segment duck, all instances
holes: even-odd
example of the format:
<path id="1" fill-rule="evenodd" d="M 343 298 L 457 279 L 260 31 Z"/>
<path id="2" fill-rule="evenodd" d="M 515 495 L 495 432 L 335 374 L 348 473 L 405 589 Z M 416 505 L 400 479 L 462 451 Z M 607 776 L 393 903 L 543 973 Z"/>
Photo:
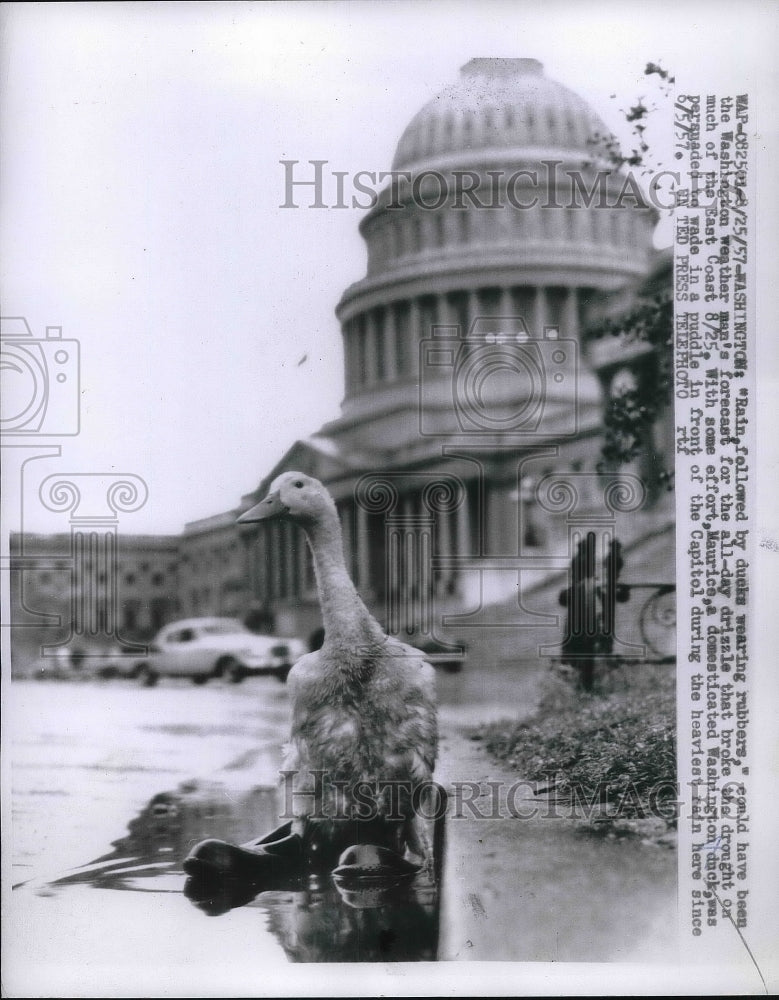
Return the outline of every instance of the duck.
<path id="1" fill-rule="evenodd" d="M 284 752 L 285 799 L 291 822 L 280 828 L 278 841 L 271 835 L 244 847 L 263 853 L 278 842 L 281 854 L 291 845 L 304 856 L 340 859 L 334 872 L 369 875 L 383 869 L 401 875 L 432 866 L 434 847 L 428 835 L 428 818 L 441 819 L 442 789 L 432 780 L 439 746 L 434 670 L 420 650 L 386 634 L 361 598 L 347 569 L 339 516 L 333 497 L 320 480 L 293 470 L 274 478 L 266 497 L 238 518 L 240 524 L 286 519 L 303 530 L 312 553 L 324 634 L 320 648 L 299 658 L 286 678 L 292 711 L 289 736 Z M 216 859 L 214 867 L 254 863 L 245 851 L 242 856 L 216 841 L 196 848 L 184 868 L 191 872 Z"/>
<path id="2" fill-rule="evenodd" d="M 355 838 L 417 862 L 429 861 L 431 847 L 424 818 L 420 814 L 419 803 L 437 787 L 433 781 L 438 739 L 435 672 L 420 650 L 386 634 L 361 598 L 346 567 L 339 514 L 331 494 L 318 479 L 290 470 L 272 481 L 267 496 L 238 519 L 241 524 L 284 519 L 303 529 L 312 553 L 324 633 L 320 648 L 299 658 L 286 679 L 291 703 L 290 737 L 285 749 L 283 774 L 292 776 L 291 800 L 293 807 L 292 834 L 301 838 L 309 850 L 334 849 Z"/>

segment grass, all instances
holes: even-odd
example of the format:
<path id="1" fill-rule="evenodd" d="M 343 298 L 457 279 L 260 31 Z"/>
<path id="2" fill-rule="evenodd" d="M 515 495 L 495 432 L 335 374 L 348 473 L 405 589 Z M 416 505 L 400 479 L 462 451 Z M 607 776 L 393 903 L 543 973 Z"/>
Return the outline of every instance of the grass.
<path id="1" fill-rule="evenodd" d="M 509 765 L 524 778 L 553 786 L 556 799 L 601 802 L 599 820 L 610 822 L 610 828 L 645 832 L 664 833 L 675 824 L 676 778 L 675 685 L 673 667 L 633 663 L 608 670 L 591 695 L 577 690 L 573 675 L 564 668 L 555 668 L 548 674 L 537 713 L 524 722 L 507 721 L 490 724 L 477 735 L 493 756 Z M 645 820 L 643 828 L 635 822 Z"/>

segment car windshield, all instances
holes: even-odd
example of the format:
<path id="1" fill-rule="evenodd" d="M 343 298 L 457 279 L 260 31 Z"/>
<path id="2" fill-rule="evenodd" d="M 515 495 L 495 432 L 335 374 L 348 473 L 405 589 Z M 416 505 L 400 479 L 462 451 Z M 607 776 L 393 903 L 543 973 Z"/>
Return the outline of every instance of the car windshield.
<path id="1" fill-rule="evenodd" d="M 224 620 L 226 621 L 211 622 L 201 627 L 199 631 L 203 634 L 213 635 L 217 635 L 241 633 L 247 633 L 248 631 L 244 625 L 240 621 L 234 620 Z"/>

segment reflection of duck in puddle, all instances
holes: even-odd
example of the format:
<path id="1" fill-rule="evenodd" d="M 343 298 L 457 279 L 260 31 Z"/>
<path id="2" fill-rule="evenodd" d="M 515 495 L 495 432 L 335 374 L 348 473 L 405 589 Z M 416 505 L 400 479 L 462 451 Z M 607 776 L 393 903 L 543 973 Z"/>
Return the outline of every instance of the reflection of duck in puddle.
<path id="1" fill-rule="evenodd" d="M 439 921 L 439 893 L 435 882 L 428 876 L 411 872 L 399 875 L 394 881 L 385 874 L 374 882 L 311 873 L 301 874 L 300 866 L 293 866 L 288 870 L 283 866 L 268 874 L 262 884 L 235 878 L 216 879 L 189 877 L 184 890 L 191 902 L 209 916 L 217 916 L 253 901 L 268 913 L 270 928 L 292 961 L 305 962 L 432 961 L 437 957 Z"/>
<path id="2" fill-rule="evenodd" d="M 223 841 L 210 841 L 184 863 L 189 875 L 183 891 L 193 904 L 210 916 L 217 916 L 256 900 L 269 914 L 271 928 L 292 961 L 434 961 L 437 953 L 444 821 L 443 816 L 432 825 L 436 862 L 431 870 L 406 860 L 391 848 L 375 842 L 391 840 L 392 832 L 377 826 L 356 830 L 356 824 L 346 824 L 335 841 L 330 830 L 326 841 L 316 841 L 316 827 L 303 839 L 293 833 L 293 823 L 288 823 L 265 837 L 238 847 Z M 333 853 L 339 844 L 352 843 L 338 855 Z"/>
<path id="3" fill-rule="evenodd" d="M 261 910 L 267 917 L 268 927 L 281 944 L 290 960 L 299 962 L 428 961 L 436 959 L 439 916 L 438 877 L 399 864 L 376 848 L 361 848 L 330 875 L 326 864 L 303 863 L 303 854 L 277 856 L 262 871 L 237 869 L 228 877 L 188 875 L 183 890 L 190 903 L 209 916 L 220 916 L 238 907 Z M 129 825 L 127 835 L 114 842 L 110 853 L 37 889 L 45 895 L 60 887 L 80 883 L 104 889 L 182 893 L 180 859 L 193 844 L 212 836 L 245 843 L 250 831 L 269 826 L 278 813 L 276 788 L 259 787 L 239 794 L 220 785 L 189 782 L 174 792 L 158 793 Z M 388 862 L 398 865 L 395 872 L 389 873 Z M 382 869 L 380 877 L 370 874 L 378 867 Z"/>
<path id="4" fill-rule="evenodd" d="M 436 887 L 424 881 L 381 891 L 369 890 L 347 894 L 332 888 L 309 889 L 294 894 L 287 907 L 273 906 L 269 907 L 271 929 L 292 961 L 309 962 L 434 961 L 437 956 L 439 921 L 439 908 Z"/>

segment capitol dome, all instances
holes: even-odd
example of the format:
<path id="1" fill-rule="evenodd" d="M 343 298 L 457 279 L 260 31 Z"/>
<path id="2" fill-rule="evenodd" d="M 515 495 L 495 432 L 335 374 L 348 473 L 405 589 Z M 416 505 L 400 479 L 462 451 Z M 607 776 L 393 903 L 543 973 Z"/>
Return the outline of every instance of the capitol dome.
<path id="1" fill-rule="evenodd" d="M 336 310 L 344 337 L 345 395 L 337 433 L 355 428 L 348 447 L 360 445 L 370 421 L 386 449 L 408 446 L 413 408 L 419 404 L 420 349 L 436 327 L 457 329 L 464 335 L 485 318 L 521 319 L 533 339 L 542 339 L 549 328 L 578 341 L 590 304 L 600 296 L 637 283 L 649 270 L 655 214 L 646 204 L 613 204 L 626 175 L 598 155 L 597 144 L 608 136 L 608 129 L 583 98 L 544 75 L 542 65 L 533 58 L 474 58 L 461 69 L 459 79 L 432 99 L 412 118 L 399 140 L 392 166 L 395 175 L 361 219 L 359 227 L 367 249 L 367 274 L 345 290 Z M 591 399 L 594 415 L 599 390 L 582 365 L 578 400 Z M 570 410 L 571 400 L 560 395 L 560 413 Z"/>
<path id="2" fill-rule="evenodd" d="M 392 169 L 417 171 L 437 165 L 472 162 L 475 154 L 492 153 L 504 158 L 506 151 L 538 149 L 544 152 L 577 153 L 577 160 L 592 152 L 596 143 L 609 133 L 606 126 L 577 94 L 545 76 L 541 62 L 530 58 L 474 58 L 462 68 L 460 80 L 446 88 L 422 108 L 407 126 L 397 146 Z"/>

